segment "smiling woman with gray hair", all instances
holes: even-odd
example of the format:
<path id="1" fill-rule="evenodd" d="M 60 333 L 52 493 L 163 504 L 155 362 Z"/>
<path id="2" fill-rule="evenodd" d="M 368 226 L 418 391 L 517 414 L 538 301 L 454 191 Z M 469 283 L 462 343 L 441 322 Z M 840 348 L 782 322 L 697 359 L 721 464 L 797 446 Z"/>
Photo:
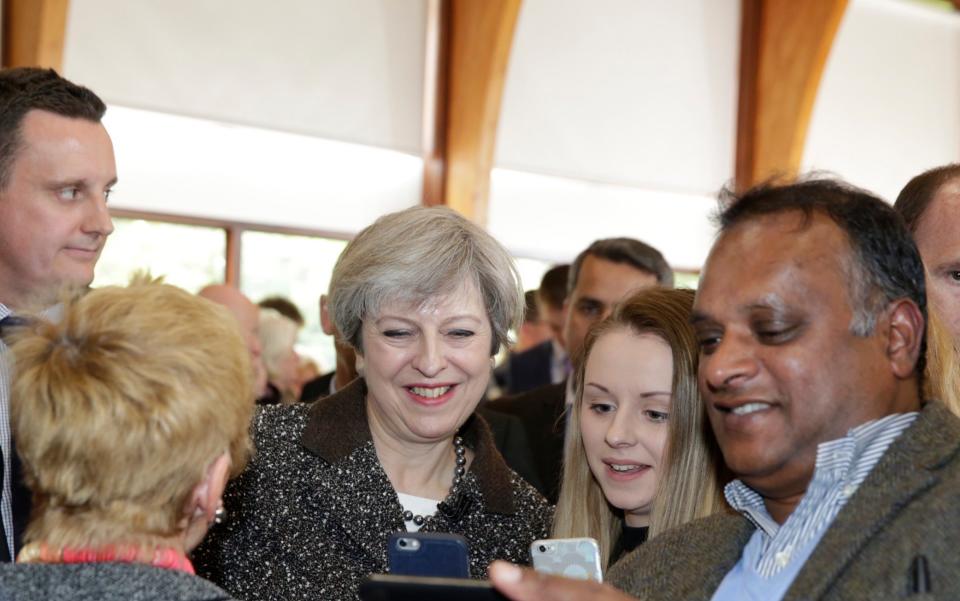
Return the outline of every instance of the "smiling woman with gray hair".
<path id="1" fill-rule="evenodd" d="M 392 533 L 408 531 L 447 532 L 463 535 L 469 543 L 471 577 L 485 578 L 487 565 L 496 558 L 527 564 L 529 543 L 547 534 L 551 512 L 543 497 L 508 468 L 494 446 L 488 425 L 473 413 L 485 392 L 491 371 L 491 358 L 522 319 L 523 293 L 513 261 L 505 249 L 483 230 L 449 209 L 418 207 L 384 216 L 360 233 L 345 249 L 333 272 L 328 301 L 337 330 L 356 349 L 359 378 L 343 390 L 312 405 L 265 408 L 254 421 L 254 436 L 259 451 L 248 470 L 225 495 L 232 521 L 197 555 L 200 570 L 242 599 L 278 599 L 355 598 L 360 581 L 369 574 L 387 572 L 387 540 Z"/>

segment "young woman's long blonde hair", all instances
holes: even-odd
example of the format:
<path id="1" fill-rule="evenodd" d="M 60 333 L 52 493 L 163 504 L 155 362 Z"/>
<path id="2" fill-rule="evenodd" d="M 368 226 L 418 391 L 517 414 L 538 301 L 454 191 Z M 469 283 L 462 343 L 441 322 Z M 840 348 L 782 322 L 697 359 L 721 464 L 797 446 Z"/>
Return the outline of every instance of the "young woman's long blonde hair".
<path id="1" fill-rule="evenodd" d="M 939 399 L 956 415 L 960 416 L 960 358 L 953 338 L 935 307 L 928 306 L 927 347 L 926 371 L 924 379 L 924 398 L 929 399 Z"/>
<path id="2" fill-rule="evenodd" d="M 588 333 L 577 373 L 577 396 L 570 414 L 564 453 L 565 463 L 552 536 L 557 538 L 590 537 L 598 539 L 604 570 L 615 559 L 611 555 L 621 534 L 624 520 L 622 511 L 610 506 L 588 465 L 580 428 L 584 373 L 589 356 L 598 339 L 612 331 L 626 329 L 637 334 L 653 334 L 664 340 L 671 349 L 674 363 L 668 437 L 659 475 L 659 484 L 651 518 L 650 537 L 676 526 L 721 510 L 725 506 L 721 494 L 721 457 L 708 423 L 697 384 L 698 344 L 689 321 L 694 297 L 693 290 L 656 288 L 641 291 L 624 300 L 607 319 L 595 325 Z"/>

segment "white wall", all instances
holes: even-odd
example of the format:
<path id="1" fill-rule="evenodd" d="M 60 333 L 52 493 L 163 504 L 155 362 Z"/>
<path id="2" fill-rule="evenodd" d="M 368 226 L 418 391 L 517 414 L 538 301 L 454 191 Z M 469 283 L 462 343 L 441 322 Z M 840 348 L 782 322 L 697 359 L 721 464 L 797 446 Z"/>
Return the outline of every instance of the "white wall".
<path id="1" fill-rule="evenodd" d="M 204 217 L 213 217 L 324 230 L 332 233 L 353 234 L 382 214 L 417 204 L 421 197 L 422 159 L 399 152 L 281 132 L 111 106 L 103 120 L 115 144 L 119 179 L 110 203 L 117 207 Z"/>
<path id="2" fill-rule="evenodd" d="M 849 6 L 830 54 L 813 113 L 803 160 L 803 168 L 829 170 L 892 201 L 910 178 L 931 167 L 960 160 L 960 14 L 921 3 L 901 0 L 854 0 Z"/>
<path id="3" fill-rule="evenodd" d="M 419 155 L 427 0 L 72 0 L 70 4 L 63 69 L 67 77 L 89 85 L 112 104 L 244 124 L 393 149 Z"/>
<path id="4" fill-rule="evenodd" d="M 493 177 L 490 230 L 509 245 L 555 260 L 569 259 L 596 237 L 627 235 L 641 238 L 660 248 L 673 265 L 697 268 L 705 257 L 713 231 L 706 219 L 716 191 L 733 176 L 739 48 L 739 2 L 735 0 L 686 0 L 651 2 L 628 0 L 525 0 L 522 6 L 507 77 L 495 159 L 496 166 L 504 170 Z"/>

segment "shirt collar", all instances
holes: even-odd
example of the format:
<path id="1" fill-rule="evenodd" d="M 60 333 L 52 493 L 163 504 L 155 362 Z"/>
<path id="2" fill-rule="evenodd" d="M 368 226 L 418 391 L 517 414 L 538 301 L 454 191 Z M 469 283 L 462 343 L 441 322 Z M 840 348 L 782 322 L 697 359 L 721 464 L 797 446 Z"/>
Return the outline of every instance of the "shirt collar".
<path id="1" fill-rule="evenodd" d="M 892 442 L 917 419 L 919 412 L 909 412 L 888 415 L 878 419 L 869 421 L 850 429 L 844 437 L 818 444 L 814 474 L 808 492 L 814 483 L 820 488 L 841 482 L 858 487 Z M 768 514 L 762 496 L 737 478 L 725 487 L 725 497 L 732 508 L 746 517 L 769 536 L 774 536 L 781 526 Z"/>

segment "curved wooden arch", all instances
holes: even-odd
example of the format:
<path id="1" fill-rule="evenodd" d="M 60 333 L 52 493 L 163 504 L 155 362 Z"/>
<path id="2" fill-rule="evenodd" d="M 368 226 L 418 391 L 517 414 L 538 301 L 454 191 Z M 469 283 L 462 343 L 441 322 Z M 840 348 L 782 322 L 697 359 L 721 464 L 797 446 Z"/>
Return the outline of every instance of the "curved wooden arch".
<path id="1" fill-rule="evenodd" d="M 737 189 L 742 190 L 773 176 L 793 177 L 798 173 L 809 123 L 826 60 L 848 3 L 844 0 L 742 0 L 740 85 L 735 176 Z"/>

